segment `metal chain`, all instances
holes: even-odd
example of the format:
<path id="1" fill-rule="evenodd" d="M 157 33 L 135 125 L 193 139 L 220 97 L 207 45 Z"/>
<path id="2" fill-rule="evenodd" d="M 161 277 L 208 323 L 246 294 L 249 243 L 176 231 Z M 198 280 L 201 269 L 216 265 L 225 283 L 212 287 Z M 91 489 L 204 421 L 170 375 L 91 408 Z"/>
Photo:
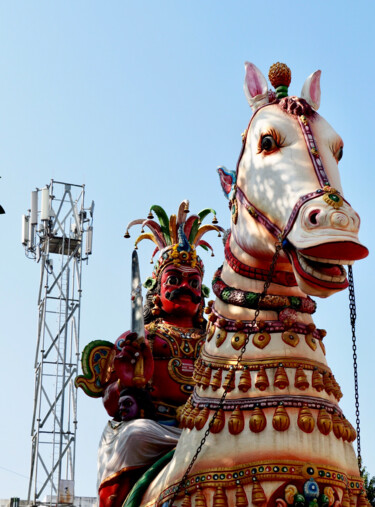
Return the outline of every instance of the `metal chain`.
<path id="1" fill-rule="evenodd" d="M 251 330 L 247 336 L 236 363 L 231 369 L 231 375 L 217 407 L 201 440 L 192 459 L 176 489 L 173 496 L 168 503 L 168 506 L 171 507 L 178 494 L 184 486 L 189 474 L 205 443 L 210 432 L 211 428 L 215 421 L 221 408 L 223 407 L 225 399 L 228 393 L 236 372 L 241 361 L 256 325 L 256 321 L 259 315 L 261 302 L 266 295 L 272 280 L 280 250 L 282 249 L 282 243 L 278 241 L 275 245 L 275 250 L 267 278 L 264 285 L 263 290 L 259 297 L 253 319 L 250 324 Z"/>
<path id="2" fill-rule="evenodd" d="M 357 458 L 359 469 L 361 472 L 362 464 L 361 450 L 360 435 L 360 421 L 359 400 L 358 377 L 357 356 L 356 333 L 355 329 L 356 317 L 356 305 L 354 288 L 353 273 L 351 264 L 348 268 L 349 290 L 349 297 L 350 319 L 352 334 L 353 365 L 354 373 L 355 404 L 356 423 L 357 441 Z"/>

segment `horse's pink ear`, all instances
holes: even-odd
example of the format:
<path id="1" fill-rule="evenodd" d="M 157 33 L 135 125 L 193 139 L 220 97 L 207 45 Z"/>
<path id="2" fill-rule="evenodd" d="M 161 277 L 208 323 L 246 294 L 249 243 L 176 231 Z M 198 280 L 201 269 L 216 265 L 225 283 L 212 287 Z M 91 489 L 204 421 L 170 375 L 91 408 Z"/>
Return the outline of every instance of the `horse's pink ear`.
<path id="1" fill-rule="evenodd" d="M 217 169 L 219 175 L 222 188 L 225 196 L 229 199 L 231 198 L 231 194 L 234 189 L 236 181 L 236 173 L 227 169 L 223 166 L 222 166 Z"/>
<path id="2" fill-rule="evenodd" d="M 269 102 L 267 81 L 259 69 L 253 64 L 249 62 L 245 62 L 245 76 L 244 89 L 245 95 L 250 106 L 254 112 L 260 107 L 265 104 Z"/>
<path id="3" fill-rule="evenodd" d="M 321 92 L 320 85 L 320 81 L 321 71 L 317 70 L 307 78 L 303 86 L 301 93 L 301 98 L 305 99 L 309 104 L 311 106 L 316 110 L 318 110 L 320 105 Z"/>

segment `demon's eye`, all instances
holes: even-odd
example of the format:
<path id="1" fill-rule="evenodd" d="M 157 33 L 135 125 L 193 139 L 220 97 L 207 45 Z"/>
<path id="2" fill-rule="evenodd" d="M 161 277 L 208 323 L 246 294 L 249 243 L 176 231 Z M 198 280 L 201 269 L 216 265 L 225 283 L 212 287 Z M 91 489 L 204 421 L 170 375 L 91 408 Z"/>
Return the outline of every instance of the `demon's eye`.
<path id="1" fill-rule="evenodd" d="M 178 277 L 176 275 L 172 275 L 168 277 L 166 283 L 170 285 L 179 285 L 180 281 Z"/>
<path id="2" fill-rule="evenodd" d="M 198 279 L 194 279 L 189 282 L 190 286 L 194 289 L 197 289 L 199 286 L 199 281 Z"/>

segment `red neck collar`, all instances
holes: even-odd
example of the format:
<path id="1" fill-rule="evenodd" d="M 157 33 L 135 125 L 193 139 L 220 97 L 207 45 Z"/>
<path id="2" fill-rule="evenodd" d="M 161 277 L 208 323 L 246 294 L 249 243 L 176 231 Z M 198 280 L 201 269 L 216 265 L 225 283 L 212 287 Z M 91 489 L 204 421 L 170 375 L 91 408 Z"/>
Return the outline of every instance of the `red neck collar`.
<path id="1" fill-rule="evenodd" d="M 226 261 L 233 271 L 242 276 L 248 278 L 263 281 L 267 280 L 269 271 L 267 270 L 252 267 L 245 264 L 235 257 L 229 246 L 231 234 L 229 234 L 225 246 L 225 259 Z M 293 273 L 285 271 L 275 271 L 272 277 L 272 282 L 280 285 L 292 287 L 293 286 L 297 286 L 297 283 Z"/>

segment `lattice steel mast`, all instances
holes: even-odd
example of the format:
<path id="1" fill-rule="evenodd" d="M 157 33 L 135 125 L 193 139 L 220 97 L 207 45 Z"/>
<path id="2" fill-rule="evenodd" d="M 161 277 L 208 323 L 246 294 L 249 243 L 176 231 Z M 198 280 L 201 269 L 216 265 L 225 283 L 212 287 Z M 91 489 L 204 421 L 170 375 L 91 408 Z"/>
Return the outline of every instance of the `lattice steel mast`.
<path id="1" fill-rule="evenodd" d="M 56 500 L 52 503 L 52 497 L 58 497 L 58 503 L 72 503 L 74 498 L 74 483 L 77 416 L 77 395 L 73 383 L 78 371 L 80 315 L 82 262 L 92 253 L 93 213 L 94 203 L 88 208 L 84 208 L 85 186 L 53 181 L 44 188 L 33 191 L 31 195 L 31 208 L 28 215 L 23 215 L 22 240 L 27 256 L 41 263 L 41 270 L 38 300 L 38 328 L 35 361 L 35 383 L 34 406 L 31 434 L 32 438 L 32 450 L 28 500 L 32 504 L 56 505 Z M 84 234 L 87 239 L 83 246 Z M 41 498 L 50 498 L 46 502 Z"/>

